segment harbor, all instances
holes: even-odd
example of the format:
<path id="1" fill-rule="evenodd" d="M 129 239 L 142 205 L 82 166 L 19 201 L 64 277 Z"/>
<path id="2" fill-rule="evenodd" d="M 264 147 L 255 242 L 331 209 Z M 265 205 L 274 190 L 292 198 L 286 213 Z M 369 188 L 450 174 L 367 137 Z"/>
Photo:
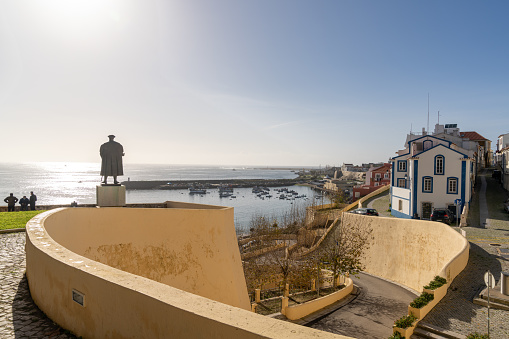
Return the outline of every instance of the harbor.
<path id="1" fill-rule="evenodd" d="M 277 187 L 292 186 L 301 183 L 305 181 L 298 179 L 234 179 L 190 180 L 157 180 L 123 181 L 121 184 L 125 186 L 127 190 L 175 190 L 195 188 L 198 189 L 218 189 L 222 186 L 227 186 L 233 188 L 251 188 L 260 186 L 265 187 Z"/>

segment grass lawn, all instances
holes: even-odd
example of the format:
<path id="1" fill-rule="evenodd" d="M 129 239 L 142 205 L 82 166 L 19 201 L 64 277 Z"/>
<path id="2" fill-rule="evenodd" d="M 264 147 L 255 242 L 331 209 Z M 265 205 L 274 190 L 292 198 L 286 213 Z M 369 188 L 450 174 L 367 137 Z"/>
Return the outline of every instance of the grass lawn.
<path id="1" fill-rule="evenodd" d="M 18 212 L 0 212 L 0 230 L 11 229 L 21 228 L 25 228 L 26 223 L 34 216 L 45 211 L 20 211 Z"/>

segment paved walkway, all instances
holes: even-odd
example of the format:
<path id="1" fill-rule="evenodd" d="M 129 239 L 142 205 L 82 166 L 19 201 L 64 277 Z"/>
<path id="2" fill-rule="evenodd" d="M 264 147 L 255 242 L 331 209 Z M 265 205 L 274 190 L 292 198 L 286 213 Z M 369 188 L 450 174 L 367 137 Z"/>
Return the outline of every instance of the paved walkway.
<path id="1" fill-rule="evenodd" d="M 29 292 L 27 280 L 25 276 L 25 232 L 18 233 L 0 234 L 0 338 L 4 339 L 17 338 L 28 338 L 32 339 L 43 338 L 56 338 L 60 339 L 69 338 L 77 338 L 62 329 L 43 314 L 33 302 Z"/>
<path id="2" fill-rule="evenodd" d="M 367 205 L 365 206 L 368 208 L 372 208 L 376 209 L 380 216 L 387 217 L 392 217 L 390 213 L 390 190 L 387 191 L 381 195 L 371 199 L 367 201 Z"/>
<path id="3" fill-rule="evenodd" d="M 406 289 L 391 282 L 386 281 L 379 278 L 361 273 L 358 277 L 354 277 L 354 284 L 360 288 L 360 293 L 358 297 L 346 305 L 336 311 L 309 325 L 310 327 L 328 332 L 361 338 L 372 339 L 387 338 L 393 334 L 392 326 L 395 320 L 407 314 L 409 303 L 417 296 Z"/>
<path id="4" fill-rule="evenodd" d="M 496 206 L 489 201 L 502 202 L 507 198 L 507 194 L 491 176 L 491 171 L 485 171 L 478 177 L 478 187 L 476 187 L 476 196 L 472 199 L 471 208 L 478 217 L 470 221 L 469 227 L 464 227 L 471 247 L 469 261 L 466 268 L 453 282 L 443 300 L 424 318 L 423 322 L 443 328 L 460 334 L 467 335 L 473 332 L 487 333 L 487 307 L 474 304 L 473 300 L 485 286 L 483 278 L 486 271 L 490 269 L 498 282 L 501 271 L 509 272 L 509 260 L 502 258 L 493 243 L 500 244 L 502 248 L 509 248 L 509 216 L 503 212 L 502 206 Z M 509 311 L 490 309 L 490 330 L 491 338 L 509 339 Z M 385 196 L 370 202 L 371 206 L 375 207 L 378 199 L 385 204 Z"/>
<path id="5" fill-rule="evenodd" d="M 489 211 L 486 196 L 487 185 L 486 178 L 485 173 L 486 175 L 486 171 L 484 171 L 483 175 L 480 177 L 481 181 L 481 187 L 479 191 L 479 209 L 480 221 L 479 219 L 480 225 L 479 225 L 482 229 L 484 226 L 484 228 L 488 227 L 489 217 Z"/>
<path id="6" fill-rule="evenodd" d="M 465 335 L 474 332 L 487 333 L 487 307 L 474 304 L 473 300 L 485 286 L 483 278 L 486 271 L 490 270 L 498 282 L 501 271 L 509 272 L 509 260 L 500 256 L 497 248 L 509 248 L 509 216 L 503 212 L 502 203 L 506 198 L 507 194 L 495 180 L 491 178 L 491 171 L 484 171 L 480 176 L 478 194 L 472 201 L 471 206 L 472 211 L 478 210 L 479 219 L 469 220 L 469 226 L 463 228 L 466 232 L 471 247 L 469 261 L 466 268 L 457 277 L 451 285 L 446 296 L 422 321 Z M 490 309 L 490 338 L 496 338 L 505 339 L 509 338 L 509 311 Z M 498 244 L 501 246 L 494 246 L 490 244 Z"/>

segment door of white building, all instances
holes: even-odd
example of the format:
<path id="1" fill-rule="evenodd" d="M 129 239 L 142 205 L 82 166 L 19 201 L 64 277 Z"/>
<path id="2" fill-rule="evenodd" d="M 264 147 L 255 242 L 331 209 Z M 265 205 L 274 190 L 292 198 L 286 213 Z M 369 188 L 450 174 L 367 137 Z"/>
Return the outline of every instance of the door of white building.
<path id="1" fill-rule="evenodd" d="M 422 202 L 422 214 L 421 219 L 428 220 L 430 219 L 432 211 L 433 205 L 431 202 Z"/>

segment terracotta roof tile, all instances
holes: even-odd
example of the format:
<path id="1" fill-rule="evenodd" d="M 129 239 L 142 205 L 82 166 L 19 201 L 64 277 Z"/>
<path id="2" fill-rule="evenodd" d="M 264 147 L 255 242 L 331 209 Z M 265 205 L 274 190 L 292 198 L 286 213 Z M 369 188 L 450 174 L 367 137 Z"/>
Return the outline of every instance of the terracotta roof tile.
<path id="1" fill-rule="evenodd" d="M 466 132 L 460 132 L 460 136 L 463 138 L 467 138 L 473 141 L 486 140 L 488 140 L 481 135 L 474 131 L 470 131 Z"/>

